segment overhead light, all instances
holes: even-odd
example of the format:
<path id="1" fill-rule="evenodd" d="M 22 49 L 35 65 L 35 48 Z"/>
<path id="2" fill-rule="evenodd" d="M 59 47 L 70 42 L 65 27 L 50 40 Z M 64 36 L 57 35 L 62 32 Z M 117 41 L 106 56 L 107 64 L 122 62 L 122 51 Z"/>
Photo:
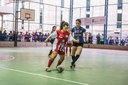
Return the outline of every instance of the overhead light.
<path id="1" fill-rule="evenodd" d="M 90 11 L 87 11 L 86 14 L 90 14 Z"/>
<path id="2" fill-rule="evenodd" d="M 39 7 L 43 9 L 44 8 L 42 4 L 41 6 Z"/>
<path id="3" fill-rule="evenodd" d="M 64 10 L 64 8 L 61 8 L 62 13 Z"/>
<path id="4" fill-rule="evenodd" d="M 122 9 L 118 9 L 117 12 L 117 13 L 121 14 L 122 13 Z"/>

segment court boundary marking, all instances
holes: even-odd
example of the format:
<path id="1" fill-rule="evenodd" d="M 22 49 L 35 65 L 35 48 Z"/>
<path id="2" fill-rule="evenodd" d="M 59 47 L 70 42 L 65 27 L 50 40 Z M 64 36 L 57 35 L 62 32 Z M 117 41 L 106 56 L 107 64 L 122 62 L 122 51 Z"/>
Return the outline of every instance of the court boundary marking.
<path id="1" fill-rule="evenodd" d="M 0 61 L 10 61 L 15 59 L 15 57 L 13 56 L 5 56 L 3 57 L 7 57 L 11 59 L 2 59 L 4 60 L 0 59 Z"/>
<path id="2" fill-rule="evenodd" d="M 45 78 L 49 78 L 50 79 L 62 81 L 76 84 L 81 85 L 90 85 L 90 84 L 79 82 L 66 79 L 65 79 L 54 77 L 49 76 L 41 74 L 33 73 L 20 70 L 7 68 L 3 67 L 0 67 L 0 69 L 2 69 L 16 72 L 21 73 L 22 73 L 35 76 L 39 76 Z"/>

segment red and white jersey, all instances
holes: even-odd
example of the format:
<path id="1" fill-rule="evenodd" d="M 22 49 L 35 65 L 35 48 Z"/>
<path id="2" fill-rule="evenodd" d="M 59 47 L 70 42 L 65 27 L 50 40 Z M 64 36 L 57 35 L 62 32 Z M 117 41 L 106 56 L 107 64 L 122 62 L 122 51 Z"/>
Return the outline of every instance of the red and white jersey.
<path id="1" fill-rule="evenodd" d="M 64 52 L 65 50 L 65 45 L 68 41 L 72 41 L 74 39 L 70 33 L 68 32 L 63 33 L 61 30 L 57 30 L 49 36 L 53 37 L 51 38 L 55 38 L 55 40 L 53 44 L 53 51 L 57 51 L 56 52 L 60 51 Z"/>

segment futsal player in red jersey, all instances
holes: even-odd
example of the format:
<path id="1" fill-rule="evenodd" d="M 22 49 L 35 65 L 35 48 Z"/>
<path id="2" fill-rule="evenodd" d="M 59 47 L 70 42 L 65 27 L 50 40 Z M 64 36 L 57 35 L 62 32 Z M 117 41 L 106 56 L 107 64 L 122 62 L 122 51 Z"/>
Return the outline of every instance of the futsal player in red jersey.
<path id="1" fill-rule="evenodd" d="M 50 35 L 45 41 L 46 42 L 51 38 L 55 38 L 54 43 L 53 41 L 53 45 L 51 57 L 48 62 L 48 65 L 46 69 L 47 72 L 51 72 L 51 69 L 50 68 L 53 62 L 57 55 L 58 53 L 60 57 L 60 59 L 58 61 L 57 66 L 56 64 L 56 68 L 58 68 L 64 60 L 65 56 L 65 45 L 67 41 L 72 41 L 78 43 L 79 41 L 73 38 L 71 34 L 70 33 L 69 31 L 68 33 L 69 24 L 67 22 L 63 21 L 62 21 L 60 25 L 60 29 L 55 31 L 55 32 Z"/>

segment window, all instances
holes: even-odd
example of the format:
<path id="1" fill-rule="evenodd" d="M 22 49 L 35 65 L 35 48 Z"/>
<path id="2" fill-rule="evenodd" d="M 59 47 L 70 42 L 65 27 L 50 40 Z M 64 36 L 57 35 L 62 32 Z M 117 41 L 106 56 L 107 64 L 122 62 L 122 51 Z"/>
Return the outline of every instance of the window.
<path id="1" fill-rule="evenodd" d="M 118 14 L 117 17 L 117 21 L 122 21 L 122 14 Z"/>
<path id="2" fill-rule="evenodd" d="M 118 9 L 122 9 L 122 0 L 118 0 Z"/>
<path id="3" fill-rule="evenodd" d="M 117 20 L 117 28 L 122 28 L 122 1 L 124 0 L 118 0 L 118 4 L 117 9 L 118 7 Z"/>
<path id="4" fill-rule="evenodd" d="M 89 16 L 90 18 L 90 14 L 86 14 L 87 19 Z"/>
<path id="5" fill-rule="evenodd" d="M 42 24 L 42 16 L 40 16 L 40 24 Z"/>
<path id="6" fill-rule="evenodd" d="M 90 11 L 90 0 L 86 0 L 86 11 Z"/>
<path id="7" fill-rule="evenodd" d="M 89 18 L 90 16 L 90 14 L 86 14 L 86 17 Z M 86 28 L 89 29 L 89 25 L 86 25 Z"/>
<path id="8" fill-rule="evenodd" d="M 90 11 L 90 7 L 86 7 L 86 11 Z"/>
<path id="9" fill-rule="evenodd" d="M 117 28 L 122 28 L 122 23 L 123 22 L 119 21 L 117 23 Z"/>
<path id="10" fill-rule="evenodd" d="M 40 27 L 41 28 L 44 26 L 41 24 Z"/>
<path id="11" fill-rule="evenodd" d="M 43 12 L 41 11 L 43 11 L 41 7 L 40 10 L 40 22 L 39 20 L 40 24 L 42 24 L 42 20 L 43 16 L 42 18 Z"/>
<path id="12" fill-rule="evenodd" d="M 86 29 L 89 29 L 89 25 L 86 25 Z"/>

